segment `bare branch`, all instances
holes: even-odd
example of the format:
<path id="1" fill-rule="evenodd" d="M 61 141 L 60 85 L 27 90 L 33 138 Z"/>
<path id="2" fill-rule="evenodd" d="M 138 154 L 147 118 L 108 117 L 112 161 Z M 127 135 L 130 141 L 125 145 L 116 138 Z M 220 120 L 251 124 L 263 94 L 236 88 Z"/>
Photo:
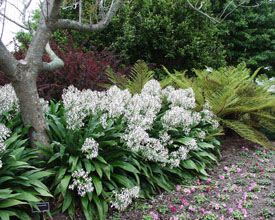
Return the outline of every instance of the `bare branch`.
<path id="1" fill-rule="evenodd" d="M 21 12 L 22 16 L 22 21 L 25 26 L 29 26 L 29 22 L 26 21 L 26 14 L 27 10 L 29 7 L 32 1 L 33 0 L 28 0 L 30 1 L 25 4 L 24 5 L 23 11 Z"/>
<path id="2" fill-rule="evenodd" d="M 9 21 L 13 23 L 23 29 L 28 30 L 28 28 L 20 24 L 12 19 L 8 17 L 4 14 L 0 12 L 0 16 L 4 17 Z"/>
<path id="3" fill-rule="evenodd" d="M 49 56 L 52 61 L 49 63 L 43 62 L 43 65 L 42 70 L 47 71 L 52 71 L 58 68 L 60 68 L 64 66 L 64 64 L 63 60 L 58 57 L 51 48 L 49 44 L 48 42 L 45 49 Z"/>
<path id="4" fill-rule="evenodd" d="M 250 6 L 244 5 L 248 2 L 245 0 L 243 1 L 237 5 L 236 6 L 234 0 L 230 1 L 226 6 L 222 12 L 218 19 L 215 18 L 209 15 L 208 13 L 204 12 L 201 10 L 203 3 L 198 7 L 197 8 L 197 4 L 195 5 L 194 5 L 188 0 L 186 0 L 189 6 L 195 10 L 196 11 L 205 16 L 212 22 L 216 24 L 222 23 L 225 19 L 237 9 L 241 7 L 249 8 L 252 7 L 258 7 L 261 5 L 258 3 L 255 5 Z M 234 8 L 228 12 L 226 14 L 226 12 L 231 4 Z"/>
<path id="5" fill-rule="evenodd" d="M 4 45 L 1 39 L 0 40 L 0 67 L 6 75 L 7 77 L 11 79 L 14 75 L 15 76 L 16 67 L 18 63 L 16 60 Z"/>
<path id="6" fill-rule="evenodd" d="M 103 29 L 109 24 L 111 20 L 114 16 L 118 10 L 120 6 L 124 1 L 125 0 L 117 0 L 114 4 L 114 0 L 113 0 L 111 5 L 107 13 L 102 19 L 101 21 L 96 24 L 86 24 L 78 22 L 68 19 L 61 19 L 56 22 L 55 27 L 57 29 L 71 29 L 80 31 L 84 31 L 88 32 L 93 31 L 99 31 Z"/>
<path id="7" fill-rule="evenodd" d="M 14 4 L 10 1 L 7 1 L 9 4 L 10 5 L 14 7 L 18 12 L 22 13 L 22 11 Z"/>
<path id="8" fill-rule="evenodd" d="M 233 0 L 229 2 L 224 9 L 219 18 L 220 20 L 228 8 L 231 4 L 234 4 L 234 1 Z"/>
<path id="9" fill-rule="evenodd" d="M 5 27 L 5 18 L 6 20 L 5 16 L 4 17 L 2 25 L 2 30 L 1 34 L 0 39 L 2 39 Z M 6 15 L 7 3 L 7 1 L 5 1 L 4 11 L 4 15 L 5 15 Z"/>
<path id="10" fill-rule="evenodd" d="M 81 24 L 82 20 L 82 0 L 79 0 L 79 21 Z"/>
<path id="11" fill-rule="evenodd" d="M 188 0 L 186 0 L 190 7 L 192 8 L 196 11 L 205 16 L 209 19 L 210 19 L 210 21 L 216 24 L 216 23 L 220 23 L 220 21 L 211 16 L 206 13 L 202 11 L 201 10 L 201 9 L 196 7 Z"/>

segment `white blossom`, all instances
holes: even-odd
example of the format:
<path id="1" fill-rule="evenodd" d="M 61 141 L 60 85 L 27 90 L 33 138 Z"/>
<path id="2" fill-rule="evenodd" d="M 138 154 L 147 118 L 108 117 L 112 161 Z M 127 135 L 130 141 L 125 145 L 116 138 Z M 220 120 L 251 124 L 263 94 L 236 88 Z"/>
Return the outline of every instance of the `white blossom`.
<path id="1" fill-rule="evenodd" d="M 10 135 L 11 132 L 10 129 L 7 128 L 4 124 L 0 123 L 0 142 L 4 142 Z"/>
<path id="2" fill-rule="evenodd" d="M 171 107 L 176 107 L 174 106 L 182 107 L 186 109 L 192 109 L 196 106 L 195 99 L 195 95 L 192 88 L 184 89 L 177 89 L 177 90 L 170 88 L 172 87 L 168 87 L 162 92 L 162 96 L 166 98 L 169 103 L 171 103 Z"/>
<path id="3" fill-rule="evenodd" d="M 87 153 L 86 156 L 87 160 L 88 159 L 96 158 L 98 155 L 98 148 L 99 144 L 92 138 L 86 138 L 84 143 L 81 149 L 81 150 L 83 153 Z"/>
<path id="4" fill-rule="evenodd" d="M 0 161 L 0 170 L 2 168 L 3 164 L 1 158 Z"/>
<path id="5" fill-rule="evenodd" d="M 191 139 L 190 141 L 186 143 L 186 146 L 188 146 L 189 150 L 192 150 L 197 148 L 197 146 L 198 148 L 197 143 L 195 139 Z"/>
<path id="6" fill-rule="evenodd" d="M 77 188 L 77 193 L 82 197 L 83 197 L 89 192 L 93 192 L 94 190 L 93 184 L 92 182 L 92 178 L 90 177 L 88 177 L 88 172 L 86 172 L 82 169 L 74 171 L 72 175 L 73 179 L 73 182 L 70 186 L 69 184 L 69 189 L 74 190 L 74 188 Z"/>
<path id="7" fill-rule="evenodd" d="M 125 210 L 132 202 L 133 197 L 134 198 L 138 198 L 139 196 L 139 192 L 140 188 L 137 186 L 131 189 L 123 188 L 119 191 L 115 190 L 113 192 L 114 200 L 116 201 L 111 201 L 111 207 L 113 207 L 121 211 Z"/>
<path id="8" fill-rule="evenodd" d="M 1 114 L 6 111 L 8 111 L 14 108 L 18 111 L 19 109 L 19 101 L 15 93 L 14 89 L 11 84 L 7 84 L 3 86 L 0 86 L 0 92 L 1 96 L 0 97 L 0 114 Z"/>
<path id="9" fill-rule="evenodd" d="M 163 126 L 165 130 L 168 130 L 172 128 L 176 128 L 181 127 L 187 136 L 192 128 L 189 127 L 195 123 L 199 123 L 201 119 L 200 115 L 192 111 L 188 110 L 184 109 L 186 108 L 175 106 L 177 107 L 172 107 L 171 109 L 166 111 L 164 115 L 161 119 Z"/>

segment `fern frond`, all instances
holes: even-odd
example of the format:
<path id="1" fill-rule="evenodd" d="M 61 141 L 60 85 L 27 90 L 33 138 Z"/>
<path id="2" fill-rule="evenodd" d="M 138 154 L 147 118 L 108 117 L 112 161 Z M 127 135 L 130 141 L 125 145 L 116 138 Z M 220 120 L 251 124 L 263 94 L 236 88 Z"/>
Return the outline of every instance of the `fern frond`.
<path id="1" fill-rule="evenodd" d="M 267 139 L 265 135 L 251 127 L 239 121 L 225 120 L 221 120 L 221 123 L 227 127 L 233 130 L 241 136 L 246 139 L 259 144 L 267 148 L 274 148 L 274 145 Z"/>
<path id="2" fill-rule="evenodd" d="M 261 119 L 259 122 L 260 126 L 266 129 L 271 132 L 275 133 L 275 120 Z"/>
<path id="3" fill-rule="evenodd" d="M 105 71 L 105 73 L 108 77 L 109 81 L 113 84 L 98 84 L 102 87 L 105 88 L 109 88 L 113 85 L 115 85 L 121 89 L 125 89 L 127 84 L 127 80 L 125 76 L 125 75 L 118 74 L 114 73 L 112 69 L 109 67 L 107 67 Z"/>
<path id="4" fill-rule="evenodd" d="M 132 94 L 139 93 L 140 93 L 142 89 L 147 82 L 153 78 L 154 72 L 150 70 L 145 62 L 141 60 L 138 60 L 131 71 L 129 79 L 127 81 L 127 87 Z"/>

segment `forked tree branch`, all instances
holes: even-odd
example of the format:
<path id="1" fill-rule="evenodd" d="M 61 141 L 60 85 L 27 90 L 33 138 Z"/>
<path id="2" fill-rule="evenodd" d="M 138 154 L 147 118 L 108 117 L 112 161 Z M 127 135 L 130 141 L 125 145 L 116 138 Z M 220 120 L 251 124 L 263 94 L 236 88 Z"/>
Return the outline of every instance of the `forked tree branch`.
<path id="1" fill-rule="evenodd" d="M 60 19 L 56 22 L 55 27 L 57 29 L 70 29 L 87 32 L 95 31 L 99 31 L 104 29 L 109 24 L 111 20 L 114 16 L 118 10 L 120 6 L 124 1 L 125 0 L 117 0 L 115 3 L 114 0 L 113 0 L 111 5 L 106 15 L 103 17 L 101 21 L 96 24 L 86 24 L 79 22 L 74 21 L 69 19 Z"/>

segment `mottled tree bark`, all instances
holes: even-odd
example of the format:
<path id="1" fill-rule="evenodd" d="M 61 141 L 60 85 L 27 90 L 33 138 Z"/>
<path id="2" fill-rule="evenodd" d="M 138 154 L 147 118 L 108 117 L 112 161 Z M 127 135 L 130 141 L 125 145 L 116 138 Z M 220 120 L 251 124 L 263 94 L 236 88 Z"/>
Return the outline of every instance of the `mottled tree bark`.
<path id="1" fill-rule="evenodd" d="M 48 145 L 49 143 L 49 139 L 46 130 L 48 127 L 42 110 L 42 106 L 40 105 L 39 98 L 37 90 L 36 79 L 32 79 L 14 80 L 12 84 L 19 100 L 20 109 L 24 125 L 32 125 L 32 126 L 29 132 L 29 139 L 30 137 L 32 147 L 35 148 L 34 142 L 39 142 Z M 26 75 L 23 72 L 22 75 Z"/>

